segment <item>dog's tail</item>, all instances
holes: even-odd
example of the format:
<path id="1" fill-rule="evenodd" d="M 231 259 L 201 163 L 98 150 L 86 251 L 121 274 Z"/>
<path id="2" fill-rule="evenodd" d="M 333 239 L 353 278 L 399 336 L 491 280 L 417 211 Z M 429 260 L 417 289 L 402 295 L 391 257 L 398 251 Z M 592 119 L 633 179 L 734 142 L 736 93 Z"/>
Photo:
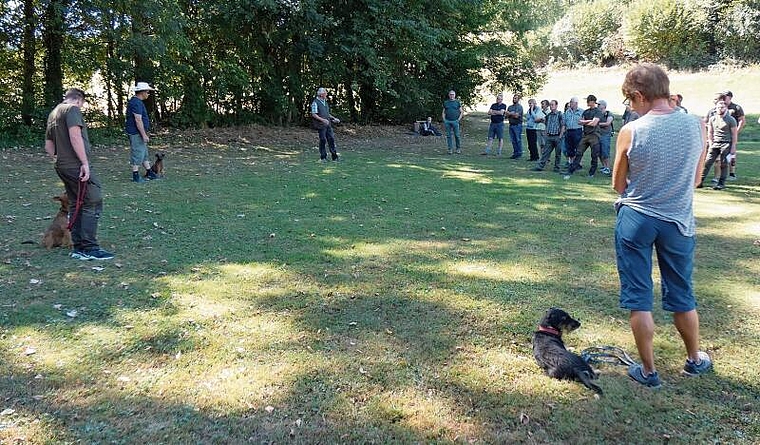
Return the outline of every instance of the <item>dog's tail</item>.
<path id="1" fill-rule="evenodd" d="M 596 378 L 596 375 L 590 374 L 588 370 L 586 370 L 579 368 L 575 368 L 574 371 L 577 378 L 580 381 L 588 388 L 592 390 L 596 393 L 601 396 L 603 395 L 603 391 L 600 386 L 593 382 L 592 381 L 593 378 Z"/>
<path id="2" fill-rule="evenodd" d="M 37 242 L 32 240 L 24 240 L 26 241 L 22 241 L 21 244 L 37 244 Z"/>

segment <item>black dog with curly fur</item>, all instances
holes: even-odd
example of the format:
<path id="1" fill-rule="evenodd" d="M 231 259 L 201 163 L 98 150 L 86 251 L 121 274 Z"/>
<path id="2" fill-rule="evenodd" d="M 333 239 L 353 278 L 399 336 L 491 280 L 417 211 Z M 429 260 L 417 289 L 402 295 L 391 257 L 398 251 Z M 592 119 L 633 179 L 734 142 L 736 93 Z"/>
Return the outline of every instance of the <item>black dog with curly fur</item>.
<path id="1" fill-rule="evenodd" d="M 599 378 L 594 370 L 579 356 L 567 350 L 562 340 L 562 334 L 571 332 L 580 327 L 580 323 L 560 308 L 550 308 L 546 312 L 533 336 L 533 348 L 534 356 L 538 364 L 549 376 L 554 378 L 580 381 L 587 387 L 600 395 L 604 394 L 602 389 L 591 380 Z"/>

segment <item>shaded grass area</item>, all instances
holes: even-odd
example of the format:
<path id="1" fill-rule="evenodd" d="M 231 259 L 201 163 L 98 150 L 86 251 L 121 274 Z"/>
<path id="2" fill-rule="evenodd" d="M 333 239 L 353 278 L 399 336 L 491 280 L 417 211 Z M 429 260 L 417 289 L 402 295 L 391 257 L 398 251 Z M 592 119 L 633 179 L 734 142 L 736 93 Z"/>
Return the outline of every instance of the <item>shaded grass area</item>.
<path id="1" fill-rule="evenodd" d="M 167 151 L 167 179 L 140 185 L 130 183 L 125 147 L 99 146 L 93 163 L 105 186 L 106 206 L 100 225 L 100 241 L 118 255 L 114 261 L 95 264 L 68 259 L 66 251 L 19 244 L 39 237 L 57 209 L 50 198 L 62 189 L 40 149 L 3 150 L 3 231 L 0 240 L 0 410 L 14 410 L 0 417 L 0 440 L 29 442 L 192 443 L 288 442 L 305 443 L 474 442 L 499 443 L 642 443 L 651 441 L 753 443 L 760 440 L 757 406 L 760 389 L 756 358 L 760 353 L 760 253 L 759 152 L 757 143 L 740 144 L 740 179 L 723 192 L 697 191 L 699 235 L 695 284 L 701 307 L 703 345 L 716 360 L 716 373 L 701 379 L 682 379 L 683 349 L 667 314 L 657 309 L 656 355 L 665 388 L 654 393 L 629 382 L 622 367 L 603 367 L 600 383 L 607 395 L 597 400 L 581 385 L 545 378 L 533 361 L 529 339 L 541 314 L 549 305 L 567 308 L 584 326 L 565 340 L 578 351 L 590 345 L 614 344 L 635 352 L 625 312 L 617 308 L 618 284 L 612 240 L 614 194 L 606 177 L 564 179 L 550 172 L 531 172 L 529 163 L 479 155 L 486 132 L 484 115 L 472 114 L 465 121 L 465 155 L 447 157 L 443 138 L 415 138 L 396 128 L 340 129 L 337 137 L 345 162 L 318 164 L 314 134 L 297 129 L 273 135 L 256 127 L 163 136 L 153 146 Z"/>

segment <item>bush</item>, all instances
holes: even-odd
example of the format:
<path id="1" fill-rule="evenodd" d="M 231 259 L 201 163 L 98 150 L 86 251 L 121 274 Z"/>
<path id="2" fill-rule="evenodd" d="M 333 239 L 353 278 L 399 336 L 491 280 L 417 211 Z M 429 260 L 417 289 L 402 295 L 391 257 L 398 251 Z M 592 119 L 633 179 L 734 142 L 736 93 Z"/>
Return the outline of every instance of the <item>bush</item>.
<path id="1" fill-rule="evenodd" d="M 549 51 L 551 59 L 564 64 L 573 65 L 579 62 L 587 62 L 597 65 L 607 65 L 624 59 L 624 54 L 619 43 L 620 39 L 618 34 L 621 24 L 624 9 L 624 5 L 618 0 L 598 0 L 591 2 L 575 3 L 553 27 L 549 39 Z"/>
<path id="2" fill-rule="evenodd" d="M 709 27 L 706 10 L 695 0 L 638 0 L 631 4 L 624 25 L 626 45 L 639 60 L 662 63 L 672 68 L 692 68 L 709 65 L 712 61 L 709 55 L 709 35 L 706 31 Z"/>
<path id="3" fill-rule="evenodd" d="M 760 0 L 739 0 L 726 10 L 721 22 L 726 24 L 726 32 L 723 41 L 723 56 L 747 62 L 760 62 Z"/>

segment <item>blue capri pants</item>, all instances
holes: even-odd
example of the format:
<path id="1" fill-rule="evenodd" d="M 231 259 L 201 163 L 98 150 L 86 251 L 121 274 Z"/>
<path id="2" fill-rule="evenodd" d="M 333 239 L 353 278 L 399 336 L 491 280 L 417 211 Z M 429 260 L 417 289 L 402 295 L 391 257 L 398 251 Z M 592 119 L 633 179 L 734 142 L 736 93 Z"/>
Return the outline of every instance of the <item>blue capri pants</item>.
<path id="1" fill-rule="evenodd" d="M 615 241 L 617 264 L 621 286 L 619 307 L 633 311 L 652 311 L 654 297 L 652 275 L 652 259 L 653 247 L 656 251 L 661 276 L 662 306 L 663 310 L 671 312 L 687 312 L 697 308 L 692 286 L 693 261 L 696 243 L 695 236 L 683 236 L 675 223 L 662 220 L 639 212 L 624 204 L 618 211 L 615 232 Z"/>

